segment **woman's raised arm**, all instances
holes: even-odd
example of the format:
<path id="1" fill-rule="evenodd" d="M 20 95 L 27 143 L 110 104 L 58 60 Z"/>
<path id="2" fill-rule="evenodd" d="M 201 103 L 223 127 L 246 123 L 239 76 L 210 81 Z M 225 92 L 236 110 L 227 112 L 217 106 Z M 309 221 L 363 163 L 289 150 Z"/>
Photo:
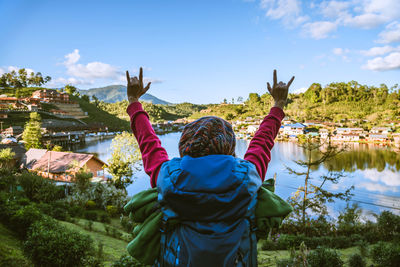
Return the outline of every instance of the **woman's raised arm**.
<path id="1" fill-rule="evenodd" d="M 273 147 L 275 138 L 279 131 L 282 119 L 284 118 L 283 108 L 286 103 L 288 94 L 289 87 L 293 81 L 295 77 L 293 76 L 290 81 L 286 84 L 282 82 L 277 83 L 277 77 L 276 70 L 274 70 L 273 79 L 273 84 L 272 88 L 268 82 L 267 87 L 275 102 L 274 107 L 272 107 L 269 114 L 265 117 L 258 130 L 255 134 L 250 143 L 247 151 L 243 159 L 250 161 L 255 165 L 262 180 L 264 181 L 268 165 L 271 159 L 271 151 Z"/>
<path id="2" fill-rule="evenodd" d="M 139 78 L 137 77 L 130 78 L 128 71 L 126 71 L 127 81 L 127 93 L 129 104 L 127 108 L 127 113 L 129 114 L 131 123 L 131 128 L 138 142 L 142 157 L 145 172 L 151 177 L 151 186 L 155 187 L 157 183 L 157 177 L 162 164 L 168 160 L 168 155 L 165 149 L 161 146 L 161 142 L 155 133 L 150 123 L 148 114 L 143 109 L 139 99 L 143 94 L 145 94 L 150 87 L 150 82 L 143 88 L 143 71 L 141 67 L 139 73 Z"/>

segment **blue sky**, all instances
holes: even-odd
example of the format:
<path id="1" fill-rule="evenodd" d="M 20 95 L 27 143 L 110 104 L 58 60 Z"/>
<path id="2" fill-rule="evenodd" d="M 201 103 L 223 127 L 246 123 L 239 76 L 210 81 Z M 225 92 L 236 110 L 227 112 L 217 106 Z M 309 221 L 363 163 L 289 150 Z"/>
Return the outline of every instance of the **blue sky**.
<path id="1" fill-rule="evenodd" d="M 325 85 L 331 82 L 355 80 L 363 84 L 374 85 L 385 83 L 390 86 L 400 82 L 400 0 L 311 1 L 289 0 L 224 0 L 174 1 L 170 0 L 94 1 L 44 1 L 0 0 L 0 73 L 23 67 L 38 71 L 53 78 L 50 86 L 60 87 L 69 82 L 83 89 L 116 84 L 125 84 L 124 73 L 128 68 L 134 74 L 140 66 L 144 66 L 146 79 L 154 81 L 149 93 L 171 102 L 216 103 L 241 96 L 246 98 L 250 92 L 265 93 L 267 81 L 271 81 L 273 68 L 278 69 L 278 79 L 288 81 L 292 75 L 297 76 L 290 91 L 303 90 L 315 82 Z"/>

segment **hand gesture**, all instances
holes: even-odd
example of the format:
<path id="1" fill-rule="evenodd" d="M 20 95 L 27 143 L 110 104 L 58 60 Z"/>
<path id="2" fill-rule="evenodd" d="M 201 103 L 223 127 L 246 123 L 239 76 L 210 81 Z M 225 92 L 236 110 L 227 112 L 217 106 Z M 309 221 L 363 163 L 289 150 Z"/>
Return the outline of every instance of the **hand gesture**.
<path id="1" fill-rule="evenodd" d="M 288 83 L 289 84 L 286 84 L 282 82 L 277 83 L 277 74 L 276 70 L 274 70 L 273 75 L 273 84 L 272 89 L 269 83 L 267 81 L 267 87 L 269 92 L 274 99 L 275 101 L 275 107 L 280 107 L 282 110 L 286 103 L 288 94 L 289 87 L 293 81 L 295 77 L 293 76 Z"/>
<path id="2" fill-rule="evenodd" d="M 126 71 L 127 83 L 127 92 L 128 100 L 130 103 L 137 102 L 141 96 L 147 92 L 150 87 L 151 83 L 150 81 L 146 86 L 147 87 L 143 87 L 143 70 L 141 66 L 139 73 L 139 78 L 135 76 L 132 78 L 130 78 L 129 73 L 130 72 Z"/>

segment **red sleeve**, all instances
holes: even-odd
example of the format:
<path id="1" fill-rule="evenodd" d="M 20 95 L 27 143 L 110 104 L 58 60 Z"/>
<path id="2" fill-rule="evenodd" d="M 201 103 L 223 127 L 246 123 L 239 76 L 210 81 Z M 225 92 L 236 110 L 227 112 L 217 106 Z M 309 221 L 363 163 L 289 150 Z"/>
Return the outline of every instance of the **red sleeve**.
<path id="1" fill-rule="evenodd" d="M 271 159 L 271 150 L 274 144 L 274 140 L 279 131 L 281 124 L 281 122 L 285 115 L 282 109 L 276 107 L 272 107 L 268 115 L 264 119 L 251 141 L 244 157 L 244 159 L 250 161 L 255 165 L 258 172 L 262 180 L 264 181 L 267 170 L 268 164 Z"/>
<path id="2" fill-rule="evenodd" d="M 127 109 L 127 113 L 129 114 L 131 123 L 131 128 L 138 142 L 142 157 L 145 172 L 150 176 L 151 180 L 151 185 L 153 188 L 156 187 L 157 181 L 157 177 L 160 170 L 161 166 L 164 162 L 168 161 L 168 155 L 165 149 L 161 146 L 161 142 L 155 133 L 150 123 L 149 119 L 148 114 L 144 111 L 140 102 L 134 102 L 129 105 Z"/>

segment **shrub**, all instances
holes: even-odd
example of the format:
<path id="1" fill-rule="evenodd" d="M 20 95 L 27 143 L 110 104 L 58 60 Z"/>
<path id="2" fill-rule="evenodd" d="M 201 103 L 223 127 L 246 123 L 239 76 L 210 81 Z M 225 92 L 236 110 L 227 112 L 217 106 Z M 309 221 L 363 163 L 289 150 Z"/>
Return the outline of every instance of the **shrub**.
<path id="1" fill-rule="evenodd" d="M 84 209 L 80 206 L 74 205 L 72 205 L 68 207 L 68 212 L 71 217 L 78 217 L 83 216 L 84 212 Z"/>
<path id="2" fill-rule="evenodd" d="M 383 211 L 378 218 L 377 221 L 378 228 L 383 239 L 387 241 L 392 239 L 395 234 L 400 233 L 400 216 L 398 216 L 388 211 Z"/>
<path id="3" fill-rule="evenodd" d="M 25 172 L 18 177 L 18 181 L 22 188 L 25 194 L 31 201 L 48 203 L 63 198 L 65 195 L 63 188 L 58 186 L 52 181 L 44 178 L 33 173 Z"/>
<path id="4" fill-rule="evenodd" d="M 96 203 L 92 200 L 88 200 L 85 205 L 85 208 L 89 210 L 92 210 L 96 208 Z"/>
<path id="5" fill-rule="evenodd" d="M 131 232 L 133 229 L 133 224 L 131 220 L 130 220 L 128 216 L 126 216 L 122 215 L 120 219 L 120 222 L 122 226 L 126 232 Z"/>
<path id="6" fill-rule="evenodd" d="M 93 241 L 89 236 L 83 235 L 78 232 L 68 229 L 62 226 L 53 219 L 47 218 L 33 224 L 27 240 L 24 244 L 24 252 L 36 266 L 72 266 L 82 266 L 85 262 L 89 262 L 93 261 L 92 256 L 94 252 Z"/>
<path id="7" fill-rule="evenodd" d="M 111 219 L 109 215 L 107 214 L 101 214 L 100 217 L 100 221 L 104 223 L 110 223 L 111 221 Z"/>
<path id="8" fill-rule="evenodd" d="M 367 257 L 368 255 L 368 247 L 369 243 L 363 240 L 360 240 L 355 243 L 358 247 L 360 254 L 363 257 Z"/>
<path id="9" fill-rule="evenodd" d="M 362 256 L 359 254 L 352 254 L 349 259 L 348 263 L 350 267 L 365 267 L 366 265 L 366 263 Z"/>
<path id="10" fill-rule="evenodd" d="M 339 267 L 344 265 L 342 264 L 344 264 L 336 250 L 326 248 L 322 247 L 320 247 L 315 250 L 309 253 L 308 256 L 308 262 L 310 267 Z"/>
<path id="11" fill-rule="evenodd" d="M 98 216 L 96 211 L 85 211 L 84 214 L 85 219 L 90 220 L 97 221 L 97 218 Z"/>
<path id="12" fill-rule="evenodd" d="M 386 267 L 397 267 L 400 261 L 400 245 L 396 244 L 380 242 L 379 242 L 371 248 L 371 257 L 374 263 L 375 263 L 379 266 Z"/>
<path id="13" fill-rule="evenodd" d="M 118 209 L 117 207 L 112 205 L 108 205 L 106 208 L 107 213 L 112 217 L 115 217 L 118 213 Z"/>
<path id="14" fill-rule="evenodd" d="M 30 226 L 37 221 L 42 220 L 43 216 L 39 209 L 37 209 L 34 205 L 30 205 L 21 208 L 15 212 L 15 213 L 11 218 L 10 223 L 11 221 L 11 226 L 18 234 L 21 238 L 25 238 Z"/>
<path id="15" fill-rule="evenodd" d="M 140 263 L 136 260 L 130 256 L 128 255 L 124 255 L 122 256 L 121 256 L 119 260 L 118 260 L 113 263 L 112 267 L 143 267 L 146 266 Z"/>

